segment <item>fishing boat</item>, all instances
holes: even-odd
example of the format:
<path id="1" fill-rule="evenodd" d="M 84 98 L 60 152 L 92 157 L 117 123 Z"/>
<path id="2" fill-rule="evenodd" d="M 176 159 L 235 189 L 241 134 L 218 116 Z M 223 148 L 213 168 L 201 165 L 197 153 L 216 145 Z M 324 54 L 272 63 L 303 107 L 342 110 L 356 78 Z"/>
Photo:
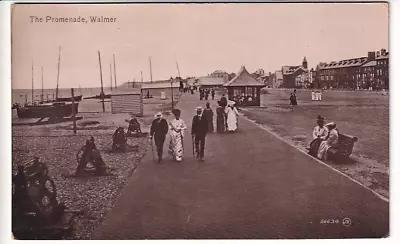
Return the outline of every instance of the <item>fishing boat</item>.
<path id="1" fill-rule="evenodd" d="M 19 118 L 58 118 L 69 117 L 73 115 L 72 103 L 56 102 L 52 103 L 48 103 L 33 105 L 27 105 L 19 107 L 17 107 L 17 114 Z M 79 103 L 75 103 L 75 114 L 79 113 L 78 112 L 78 109 Z"/>
<path id="2" fill-rule="evenodd" d="M 32 100 L 31 104 L 26 104 L 22 106 L 15 104 L 17 110 L 17 114 L 19 118 L 58 118 L 69 117 L 73 115 L 73 112 L 78 113 L 79 102 L 74 104 L 74 112 L 73 109 L 72 98 L 64 98 L 63 97 L 64 101 L 59 101 L 57 97 L 55 101 L 43 101 L 43 67 L 42 70 L 42 91 L 41 100 L 38 104 L 34 102 L 34 81 L 33 77 L 34 72 L 33 61 L 32 63 Z M 82 99 L 82 95 L 75 98 L 74 101 L 79 101 Z M 57 88 L 56 93 L 58 97 L 58 76 L 57 78 Z M 59 65 L 58 66 L 58 74 L 59 72 Z M 60 64 L 60 55 L 59 57 L 59 62 Z M 72 103 L 66 103 L 67 101 Z"/>
<path id="3" fill-rule="evenodd" d="M 72 101 L 72 97 L 66 97 L 64 98 L 58 98 L 57 97 L 56 102 L 70 102 Z M 74 101 L 81 101 L 82 99 L 82 95 L 78 95 L 80 96 L 74 96 Z"/>

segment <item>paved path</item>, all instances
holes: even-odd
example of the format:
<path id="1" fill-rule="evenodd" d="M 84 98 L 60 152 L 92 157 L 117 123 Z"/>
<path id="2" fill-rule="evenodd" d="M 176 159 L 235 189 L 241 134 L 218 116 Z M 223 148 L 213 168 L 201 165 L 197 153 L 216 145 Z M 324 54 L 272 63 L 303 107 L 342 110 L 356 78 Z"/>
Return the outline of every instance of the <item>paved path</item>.
<path id="1" fill-rule="evenodd" d="M 184 140 L 185 148 L 184 163 L 178 164 L 169 158 L 161 165 L 152 162 L 150 149 L 132 176 L 115 205 L 98 228 L 94 231 L 93 239 L 188 239 L 273 238 L 332 238 L 355 237 L 383 237 L 389 232 L 389 204 L 361 186 L 288 145 L 244 118 L 239 118 L 239 132 L 231 134 L 220 134 L 214 133 L 207 136 L 206 143 L 205 162 L 199 162 L 192 157 L 190 131 L 190 123 L 196 106 L 204 105 L 204 101 L 199 101 L 197 95 L 183 94 L 177 106 L 183 111 L 182 117 L 187 122 L 189 129 Z M 351 225 L 347 227 L 341 223 L 346 217 L 351 219 Z M 320 223 L 324 219 L 338 223 Z M 216 107 L 214 100 L 211 106 Z"/>

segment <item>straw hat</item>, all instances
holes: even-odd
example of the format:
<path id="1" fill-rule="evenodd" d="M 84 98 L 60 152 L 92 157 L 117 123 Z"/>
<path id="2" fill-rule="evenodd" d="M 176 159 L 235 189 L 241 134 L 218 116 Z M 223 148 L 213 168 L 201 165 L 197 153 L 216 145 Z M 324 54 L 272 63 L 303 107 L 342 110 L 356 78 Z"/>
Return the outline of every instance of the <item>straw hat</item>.
<path id="1" fill-rule="evenodd" d="M 162 117 L 162 113 L 161 112 L 158 112 L 155 114 L 155 118 L 161 118 Z"/>
<path id="2" fill-rule="evenodd" d="M 336 128 L 336 124 L 333 122 L 331 122 L 325 125 L 328 129 L 332 129 Z"/>

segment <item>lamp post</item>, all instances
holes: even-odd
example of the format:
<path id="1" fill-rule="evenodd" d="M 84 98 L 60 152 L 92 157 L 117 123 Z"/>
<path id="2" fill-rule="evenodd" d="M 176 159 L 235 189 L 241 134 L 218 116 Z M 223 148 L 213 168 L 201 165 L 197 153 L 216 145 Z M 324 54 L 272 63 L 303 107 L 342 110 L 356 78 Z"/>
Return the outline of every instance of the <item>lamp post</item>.
<path id="1" fill-rule="evenodd" d="M 172 88 L 173 82 L 173 78 L 172 77 L 170 78 L 171 84 L 171 97 L 172 105 L 172 109 L 174 109 L 174 105 L 173 92 L 173 86 Z"/>

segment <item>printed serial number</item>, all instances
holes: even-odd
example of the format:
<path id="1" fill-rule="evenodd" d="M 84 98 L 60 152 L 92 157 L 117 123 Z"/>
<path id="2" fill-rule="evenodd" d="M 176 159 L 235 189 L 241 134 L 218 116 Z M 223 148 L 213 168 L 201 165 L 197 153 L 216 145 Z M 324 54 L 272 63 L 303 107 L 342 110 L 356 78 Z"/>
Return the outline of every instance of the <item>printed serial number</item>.
<path id="1" fill-rule="evenodd" d="M 338 224 L 340 223 L 339 219 L 321 219 L 320 224 Z"/>

